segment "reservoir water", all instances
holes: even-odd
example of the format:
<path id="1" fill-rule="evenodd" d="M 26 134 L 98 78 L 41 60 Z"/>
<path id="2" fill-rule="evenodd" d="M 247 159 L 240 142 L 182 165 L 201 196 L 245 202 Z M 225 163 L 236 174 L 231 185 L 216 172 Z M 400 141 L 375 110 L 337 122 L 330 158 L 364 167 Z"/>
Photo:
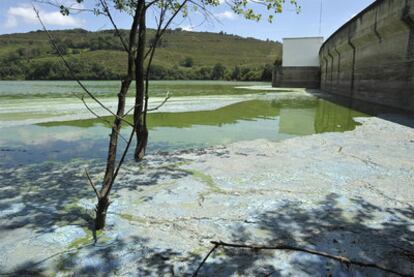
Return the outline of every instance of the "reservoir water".
<path id="1" fill-rule="evenodd" d="M 197 148 L 224 144 L 242 140 L 249 140 L 263 138 L 275 141 L 293 137 L 328 132 L 341 132 L 355 129 L 358 123 L 353 119 L 367 115 L 298 90 L 273 90 L 267 83 L 210 81 L 158 81 L 151 83 L 152 106 L 157 106 L 168 92 L 171 97 L 165 106 L 149 115 L 150 136 L 148 150 L 150 152 Z M 50 162 L 62 162 L 79 159 L 104 161 L 108 142 L 109 126 L 87 111 L 80 100 L 74 97 L 82 92 L 76 83 L 67 81 L 1 81 L 0 86 L 0 167 L 6 168 Z M 111 81 L 87 81 L 86 86 L 114 111 L 119 82 Z M 94 103 L 88 102 L 102 117 L 108 115 Z M 130 130 L 126 126 L 122 132 L 126 137 Z M 127 102 L 130 107 L 134 98 L 130 97 Z M 134 94 L 133 87 L 130 92 L 130 96 Z"/>

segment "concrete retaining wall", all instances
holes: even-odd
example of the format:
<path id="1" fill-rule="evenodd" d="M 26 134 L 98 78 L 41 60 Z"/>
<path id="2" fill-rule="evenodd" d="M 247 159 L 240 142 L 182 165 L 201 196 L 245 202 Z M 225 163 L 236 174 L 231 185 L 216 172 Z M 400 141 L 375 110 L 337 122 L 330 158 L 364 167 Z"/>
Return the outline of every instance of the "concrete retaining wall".
<path id="1" fill-rule="evenodd" d="M 321 89 L 331 93 L 338 94 L 362 100 L 390 106 L 407 110 L 414 111 L 414 0 L 378 0 L 371 5 L 335 32 L 323 45 L 320 51 L 321 73 Z"/>
<path id="2" fill-rule="evenodd" d="M 293 67 L 275 66 L 272 76 L 272 87 L 297 88 L 320 88 L 320 67 L 303 67 L 305 66 L 297 67 Z"/>

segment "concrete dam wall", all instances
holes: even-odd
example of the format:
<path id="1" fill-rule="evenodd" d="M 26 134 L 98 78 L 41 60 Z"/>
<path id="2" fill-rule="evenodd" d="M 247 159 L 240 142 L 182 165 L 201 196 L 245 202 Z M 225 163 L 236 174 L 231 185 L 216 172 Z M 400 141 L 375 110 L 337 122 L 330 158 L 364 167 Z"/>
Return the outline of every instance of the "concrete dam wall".
<path id="1" fill-rule="evenodd" d="M 327 92 L 407 110 L 414 111 L 414 0 L 377 0 L 335 32 L 322 46 L 319 54 L 321 67 L 321 89 Z"/>
<path id="2" fill-rule="evenodd" d="M 283 55 L 282 64 L 278 65 L 275 65 L 272 75 L 272 87 L 278 87 L 310 88 L 320 88 L 320 70 L 319 51 L 323 41 L 323 37 L 303 37 L 301 38 L 283 38 Z"/>

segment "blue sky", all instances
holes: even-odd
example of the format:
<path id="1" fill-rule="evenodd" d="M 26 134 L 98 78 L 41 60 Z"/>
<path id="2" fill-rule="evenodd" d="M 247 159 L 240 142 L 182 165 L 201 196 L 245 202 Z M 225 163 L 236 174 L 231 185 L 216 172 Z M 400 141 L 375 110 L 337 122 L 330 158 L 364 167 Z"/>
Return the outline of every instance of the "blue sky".
<path id="1" fill-rule="evenodd" d="M 266 19 L 259 22 L 247 21 L 240 16 L 233 14 L 225 3 L 210 10 L 217 20 L 212 20 L 200 25 L 202 21 L 200 14 L 196 13 L 184 20 L 180 16 L 171 27 L 181 27 L 187 30 L 217 32 L 221 31 L 246 37 L 254 37 L 262 39 L 280 40 L 284 37 L 319 36 L 320 6 L 321 0 L 298 0 L 302 10 L 298 15 L 294 8 L 287 3 L 283 13 L 275 16 L 273 23 L 268 23 Z M 30 0 L 0 0 L 0 34 L 31 31 L 41 28 L 34 15 Z M 65 29 L 78 27 L 93 31 L 112 28 L 110 24 L 105 17 L 98 17 L 88 13 L 80 13 L 65 17 L 61 16 L 56 8 L 34 2 L 41 13 L 42 17 L 49 29 Z M 322 0 L 322 21 L 321 35 L 326 38 L 339 27 L 375 0 Z M 120 28 L 129 28 L 131 18 L 127 15 L 116 13 L 114 17 Z M 148 27 L 154 27 L 155 22 L 151 14 L 148 18 Z M 96 0 L 86 0 L 86 8 Z M 73 0 L 52 0 L 67 2 L 76 2 Z"/>

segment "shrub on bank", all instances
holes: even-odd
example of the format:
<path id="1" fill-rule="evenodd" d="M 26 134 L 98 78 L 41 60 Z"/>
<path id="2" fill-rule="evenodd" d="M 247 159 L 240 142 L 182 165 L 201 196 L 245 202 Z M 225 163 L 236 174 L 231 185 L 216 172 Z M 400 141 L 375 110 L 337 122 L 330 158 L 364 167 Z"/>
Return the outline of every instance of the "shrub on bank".
<path id="1" fill-rule="evenodd" d="M 172 67 L 167 67 L 157 64 L 152 65 L 149 74 L 150 80 L 226 80 L 249 81 L 271 81 L 272 65 L 265 65 L 261 67 L 237 66 L 232 69 L 227 68 L 223 65 L 219 63 L 213 66 L 189 67 L 176 65 Z M 19 49 L 20 53 L 12 53 L 1 60 L 0 75 L 0 80 L 26 79 L 27 80 L 72 80 L 73 78 L 68 70 L 61 61 L 50 59 L 40 59 L 31 60 L 29 57 L 38 50 L 26 52 Z M 68 59 L 75 75 L 78 79 L 85 80 L 115 80 L 120 79 L 120 75 L 101 63 L 84 61 L 78 57 L 73 57 Z M 27 56 L 27 59 L 20 59 L 21 55 Z"/>

